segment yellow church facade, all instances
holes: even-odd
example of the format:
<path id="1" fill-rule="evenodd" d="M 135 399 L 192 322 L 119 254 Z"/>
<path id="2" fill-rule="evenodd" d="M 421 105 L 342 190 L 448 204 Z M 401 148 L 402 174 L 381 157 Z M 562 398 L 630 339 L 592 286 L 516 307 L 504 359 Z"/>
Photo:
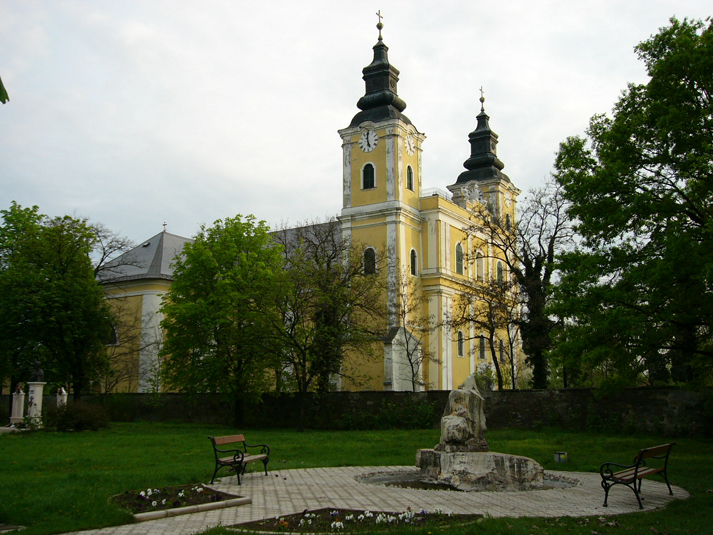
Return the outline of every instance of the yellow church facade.
<path id="1" fill-rule="evenodd" d="M 484 232 L 478 233 L 478 218 L 492 209 L 510 225 L 515 219 L 516 199 L 520 192 L 502 171 L 503 165 L 496 156 L 497 135 L 490 130 L 487 116 L 482 107 L 476 130 L 470 134 L 471 154 L 465 164 L 466 170 L 450 188 L 450 192 L 422 188 L 422 153 L 425 137 L 402 112 L 407 105 L 396 93 L 399 71 L 389 63 L 386 47 L 380 33 L 372 63 L 363 70 L 366 92 L 357 105 L 360 109 L 347 128 L 340 130 L 343 155 L 343 204 L 340 216 L 344 238 L 363 248 L 365 271 L 376 255 L 386 255 L 374 264 L 386 271 L 386 297 L 390 310 L 382 357 L 368 362 L 355 355 L 349 357 L 345 365 L 368 369 L 369 390 L 453 389 L 473 373 L 493 368 L 493 355 L 484 341 L 488 336 L 473 325 L 453 327 L 464 289 L 480 282 L 486 284 L 495 278 L 506 278 L 505 268 Z M 509 340 L 507 358 L 497 364 L 514 361 L 516 373 L 523 359 L 518 340 Z M 513 338 L 505 326 L 494 336 L 498 343 L 496 358 L 503 356 L 504 338 Z M 355 385 L 342 385 L 346 388 L 365 388 Z"/>
<path id="2" fill-rule="evenodd" d="M 339 217 L 343 239 L 355 245 L 363 256 L 365 274 L 377 271 L 385 278 L 385 296 L 388 312 L 385 324 L 377 326 L 386 336 L 375 342 L 372 358 L 350 354 L 345 356 L 344 377 L 361 377 L 360 383 L 337 378 L 335 388 L 347 390 L 427 390 L 454 389 L 473 373 L 489 374 L 497 364 L 519 374 L 523 356 L 517 334 L 508 325 L 491 334 L 472 324 L 455 325 L 454 317 L 458 315 L 468 288 L 507 278 L 506 269 L 484 231 L 477 230 L 479 218 L 494 211 L 510 224 L 514 221 L 518 190 L 502 171 L 503 165 L 496 155 L 497 135 L 489 128 L 489 118 L 481 106 L 476 129 L 469 134 L 470 156 L 464 164 L 466 169 L 447 190 L 424 189 L 422 159 L 425 137 L 403 112 L 407 105 L 397 94 L 399 71 L 391 64 L 380 32 L 372 63 L 363 69 L 366 91 L 357 104 L 359 111 L 347 127 L 338 131 L 342 141 L 342 207 Z M 119 321 L 116 344 L 108 347 L 113 371 L 102 386 L 103 391 L 147 392 L 161 390 L 158 383 L 159 353 L 163 339 L 160 308 L 162 296 L 170 289 L 172 278 L 171 263 L 189 240 L 163 231 L 114 261 L 117 272 L 108 272 L 102 281 Z"/>

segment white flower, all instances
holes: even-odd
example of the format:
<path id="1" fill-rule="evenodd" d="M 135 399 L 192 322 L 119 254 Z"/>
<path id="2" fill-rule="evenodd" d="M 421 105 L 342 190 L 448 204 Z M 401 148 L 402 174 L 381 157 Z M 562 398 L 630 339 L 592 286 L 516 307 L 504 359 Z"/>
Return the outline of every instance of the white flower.
<path id="1" fill-rule="evenodd" d="M 165 505 L 166 503 L 166 499 L 163 499 L 161 503 L 163 504 L 161 505 Z"/>
<path id="2" fill-rule="evenodd" d="M 365 516 L 362 514 L 357 517 L 357 520 L 361 522 L 362 521 L 365 519 Z"/>
<path id="3" fill-rule="evenodd" d="M 157 506 L 157 502 L 156 501 L 152 501 L 152 506 L 155 507 Z"/>
<path id="4" fill-rule="evenodd" d="M 183 498 L 184 496 L 184 491 L 180 491 L 178 495 L 179 498 Z"/>
<path id="5" fill-rule="evenodd" d="M 153 493 L 155 494 L 159 494 L 161 492 L 157 489 L 153 489 Z"/>
<path id="6" fill-rule="evenodd" d="M 198 487 L 197 489 L 196 487 L 196 492 L 200 493 L 203 492 L 204 489 L 202 487 Z"/>
<path id="7" fill-rule="evenodd" d="M 142 491 L 139 493 L 141 497 L 146 497 L 146 493 L 143 491 Z"/>
<path id="8" fill-rule="evenodd" d="M 352 514 L 348 515 L 345 518 L 346 521 L 350 521 L 354 520 L 354 515 Z"/>
<path id="9" fill-rule="evenodd" d="M 152 494 L 152 490 L 151 489 L 147 489 L 146 495 L 149 496 L 153 495 Z"/>
<path id="10" fill-rule="evenodd" d="M 344 529 L 344 525 L 342 522 L 338 521 L 334 521 L 333 523 L 332 521 L 331 528 L 333 530 L 337 530 Z"/>

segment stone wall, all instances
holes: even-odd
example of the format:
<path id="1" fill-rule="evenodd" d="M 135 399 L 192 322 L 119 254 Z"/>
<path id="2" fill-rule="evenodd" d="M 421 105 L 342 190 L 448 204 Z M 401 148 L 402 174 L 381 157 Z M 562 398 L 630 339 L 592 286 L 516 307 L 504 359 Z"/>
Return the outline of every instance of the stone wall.
<path id="1" fill-rule="evenodd" d="M 664 387 L 629 389 L 601 398 L 591 389 L 565 389 L 486 392 L 485 409 L 488 429 L 558 427 L 563 429 L 614 432 L 649 433 L 667 436 L 713 436 L 713 392 L 705 394 L 675 388 Z M 336 392 L 328 394 L 322 404 L 311 394 L 305 400 L 306 427 L 326 429 L 369 429 L 438 427 L 448 397 L 449 391 L 415 392 Z M 233 424 L 233 402 L 218 395 L 196 395 L 166 394 L 159 396 L 147 394 L 116 394 L 103 396 L 83 396 L 84 401 L 103 404 L 113 421 L 170 421 Z M 243 425 L 251 427 L 295 428 L 298 414 L 297 398 L 289 395 L 266 395 L 261 403 L 248 404 L 243 407 Z M 55 406 L 54 396 L 45 396 L 44 407 Z M 9 396 L 2 395 L 0 403 L 9 409 Z"/>
<path id="2" fill-rule="evenodd" d="M 706 399 L 712 398 L 710 390 L 706 395 L 677 388 L 659 387 L 628 389 L 603 397 L 598 397 L 592 389 L 565 389 L 488 392 L 485 408 L 488 427 L 492 429 L 503 428 L 535 428 L 545 426 L 552 426 L 566 429 L 600 431 L 612 430 L 623 432 L 650 433 L 668 436 L 713 436 L 713 416 L 705 408 Z"/>

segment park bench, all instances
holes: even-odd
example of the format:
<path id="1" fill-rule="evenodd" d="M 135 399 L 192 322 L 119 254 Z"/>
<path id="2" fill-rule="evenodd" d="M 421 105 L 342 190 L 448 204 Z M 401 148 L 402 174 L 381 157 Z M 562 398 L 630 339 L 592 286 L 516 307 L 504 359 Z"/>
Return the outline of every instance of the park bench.
<path id="1" fill-rule="evenodd" d="M 212 484 L 219 469 L 225 467 L 232 469 L 236 472 L 239 486 L 241 483 L 241 477 L 245 472 L 248 463 L 255 461 L 262 461 L 267 476 L 267 465 L 269 461 L 270 449 L 267 445 L 262 444 L 254 445 L 250 445 L 245 442 L 244 434 L 219 437 L 208 437 L 212 443 L 214 451 L 216 464 L 213 476 L 211 482 Z M 249 448 L 261 448 L 260 453 L 251 454 L 247 452 Z M 220 449 L 219 447 L 229 446 L 234 444 L 242 445 L 229 449 Z M 230 456 L 220 457 L 225 454 Z"/>
<path id="2" fill-rule="evenodd" d="M 639 450 L 632 465 L 624 465 L 608 462 L 599 467 L 602 480 L 601 484 L 605 491 L 604 507 L 608 506 L 607 502 L 609 490 L 615 485 L 620 484 L 625 485 L 633 490 L 636 496 L 640 509 L 643 509 L 640 496 L 642 479 L 651 475 L 659 474 L 663 477 L 668 487 L 670 495 L 673 495 L 667 474 L 667 465 L 671 449 L 676 444 L 672 443 Z M 651 466 L 647 465 L 647 460 L 659 461 Z"/>

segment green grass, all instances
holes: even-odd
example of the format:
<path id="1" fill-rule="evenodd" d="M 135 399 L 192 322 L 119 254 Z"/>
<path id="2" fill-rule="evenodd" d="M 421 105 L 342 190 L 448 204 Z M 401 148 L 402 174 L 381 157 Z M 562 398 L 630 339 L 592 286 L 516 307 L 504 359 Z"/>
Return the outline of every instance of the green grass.
<path id="1" fill-rule="evenodd" d="M 129 490 L 209 481 L 213 467 L 211 446 L 206 436 L 233 434 L 235 430 L 221 426 L 143 423 L 117 424 L 98 432 L 70 433 L 43 432 L 0 435 L 0 523 L 28 526 L 23 535 L 47 534 L 102 527 L 130 522 L 131 516 L 108 503 L 110 496 Z M 600 525 L 595 517 L 587 523 L 582 519 L 487 519 L 474 526 L 452 529 L 448 533 L 488 534 L 492 533 L 554 535 L 609 533 L 657 535 L 651 528 L 662 534 L 711 533 L 713 523 L 713 440 L 679 439 L 672 453 L 669 471 L 673 484 L 683 487 L 694 495 L 690 500 L 678 501 L 659 512 L 624 515 L 615 518 L 618 526 Z M 416 449 L 433 446 L 438 440 L 438 430 L 390 431 L 295 432 L 287 430 L 241 429 L 252 443 L 268 443 L 272 449 L 271 469 L 356 465 L 414 465 Z M 664 443 L 672 439 L 646 436 L 610 436 L 563 432 L 554 430 L 526 431 L 488 431 L 487 438 L 493 451 L 525 455 L 538 461 L 547 469 L 583 471 L 597 471 L 603 461 L 629 462 L 639 447 Z M 569 462 L 564 465 L 554 464 L 553 453 L 561 450 L 569 452 Z"/>

